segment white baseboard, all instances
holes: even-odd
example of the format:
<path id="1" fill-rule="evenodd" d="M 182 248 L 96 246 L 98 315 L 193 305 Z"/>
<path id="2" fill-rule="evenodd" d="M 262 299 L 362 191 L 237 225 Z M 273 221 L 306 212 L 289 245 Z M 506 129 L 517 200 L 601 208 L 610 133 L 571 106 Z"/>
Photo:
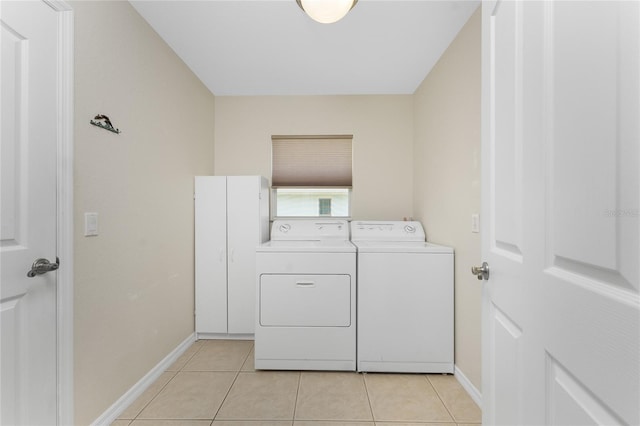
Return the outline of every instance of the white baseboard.
<path id="1" fill-rule="evenodd" d="M 456 365 L 454 375 L 455 377 L 461 385 L 467 392 L 478 406 L 482 409 L 482 396 L 480 392 L 471 382 L 462 371 Z"/>
<path id="2" fill-rule="evenodd" d="M 225 340 L 255 340 L 254 334 L 238 334 L 218 333 L 196 332 L 196 340 L 216 340 L 220 339 Z"/>
<path id="3" fill-rule="evenodd" d="M 90 424 L 93 426 L 110 425 L 127 408 L 164 372 L 189 348 L 195 340 L 195 333 L 190 335 L 134 385 L 100 416 L 95 421 Z"/>

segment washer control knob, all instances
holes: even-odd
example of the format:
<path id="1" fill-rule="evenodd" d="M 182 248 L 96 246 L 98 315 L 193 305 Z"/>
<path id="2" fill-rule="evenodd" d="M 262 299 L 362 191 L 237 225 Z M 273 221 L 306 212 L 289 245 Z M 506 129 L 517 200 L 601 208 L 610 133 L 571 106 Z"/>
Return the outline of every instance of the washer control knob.
<path id="1" fill-rule="evenodd" d="M 405 232 L 410 233 L 414 233 L 416 231 L 416 227 L 412 225 L 406 225 L 404 228 Z"/>
<path id="2" fill-rule="evenodd" d="M 281 224 L 279 228 L 280 232 L 285 233 L 286 233 L 291 229 L 291 225 L 287 224 Z"/>

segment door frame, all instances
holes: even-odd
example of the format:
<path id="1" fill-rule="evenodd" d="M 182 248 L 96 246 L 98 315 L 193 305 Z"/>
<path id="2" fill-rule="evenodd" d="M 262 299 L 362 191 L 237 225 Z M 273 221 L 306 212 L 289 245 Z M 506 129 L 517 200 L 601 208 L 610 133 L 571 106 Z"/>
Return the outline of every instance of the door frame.
<path id="1" fill-rule="evenodd" d="M 57 255 L 61 260 L 61 266 L 57 273 L 57 325 L 57 425 L 74 424 L 74 396 L 73 385 L 74 381 L 73 342 L 74 275 L 73 190 L 74 114 L 74 14 L 70 5 L 65 0 L 42 0 L 58 13 L 58 68 L 57 93 L 58 121 L 56 138 L 57 168 Z"/>

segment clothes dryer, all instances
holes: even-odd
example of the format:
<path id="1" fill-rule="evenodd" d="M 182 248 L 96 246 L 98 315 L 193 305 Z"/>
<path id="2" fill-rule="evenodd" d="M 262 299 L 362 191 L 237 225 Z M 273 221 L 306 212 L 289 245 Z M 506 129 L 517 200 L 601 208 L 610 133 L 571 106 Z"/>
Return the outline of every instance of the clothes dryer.
<path id="1" fill-rule="evenodd" d="M 349 223 L 344 220 L 275 220 L 272 226 L 271 241 L 258 246 L 256 255 L 257 287 L 255 346 L 255 369 L 300 370 L 356 370 L 356 248 L 349 240 Z"/>
<path id="2" fill-rule="evenodd" d="M 422 225 L 415 221 L 357 221 L 351 223 L 351 240 L 357 246 L 358 298 L 357 370 L 376 372 L 448 373 L 454 373 L 454 308 L 453 263 L 454 257 L 453 248 L 427 243 Z"/>

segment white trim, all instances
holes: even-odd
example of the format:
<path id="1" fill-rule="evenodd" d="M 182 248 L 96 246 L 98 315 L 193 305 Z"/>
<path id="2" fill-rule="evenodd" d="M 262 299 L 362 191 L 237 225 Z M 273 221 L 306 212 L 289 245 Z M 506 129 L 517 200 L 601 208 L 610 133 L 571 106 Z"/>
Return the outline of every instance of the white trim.
<path id="1" fill-rule="evenodd" d="M 219 333 L 197 332 L 196 337 L 197 340 L 255 340 L 254 334 L 235 334 Z"/>
<path id="2" fill-rule="evenodd" d="M 482 396 L 481 392 L 477 389 L 461 370 L 456 365 L 455 368 L 454 376 L 478 406 L 482 409 Z"/>
<path id="3" fill-rule="evenodd" d="M 101 415 L 90 424 L 93 426 L 110 425 L 122 413 L 152 384 L 195 342 L 195 333 L 190 335 L 134 385 L 126 392 L 112 405 Z"/>
<path id="4" fill-rule="evenodd" d="M 64 0 L 43 0 L 58 13 L 58 66 L 57 97 L 58 101 L 57 166 L 57 248 L 56 252 L 61 262 L 61 266 L 57 273 L 57 315 L 56 319 L 57 341 L 57 417 L 56 421 L 58 425 L 74 425 L 74 393 L 73 389 L 74 377 L 73 350 L 74 352 L 73 336 L 74 324 L 73 320 L 74 294 L 73 267 L 74 248 L 73 239 L 73 199 L 74 101 L 74 15 L 72 9 Z"/>

